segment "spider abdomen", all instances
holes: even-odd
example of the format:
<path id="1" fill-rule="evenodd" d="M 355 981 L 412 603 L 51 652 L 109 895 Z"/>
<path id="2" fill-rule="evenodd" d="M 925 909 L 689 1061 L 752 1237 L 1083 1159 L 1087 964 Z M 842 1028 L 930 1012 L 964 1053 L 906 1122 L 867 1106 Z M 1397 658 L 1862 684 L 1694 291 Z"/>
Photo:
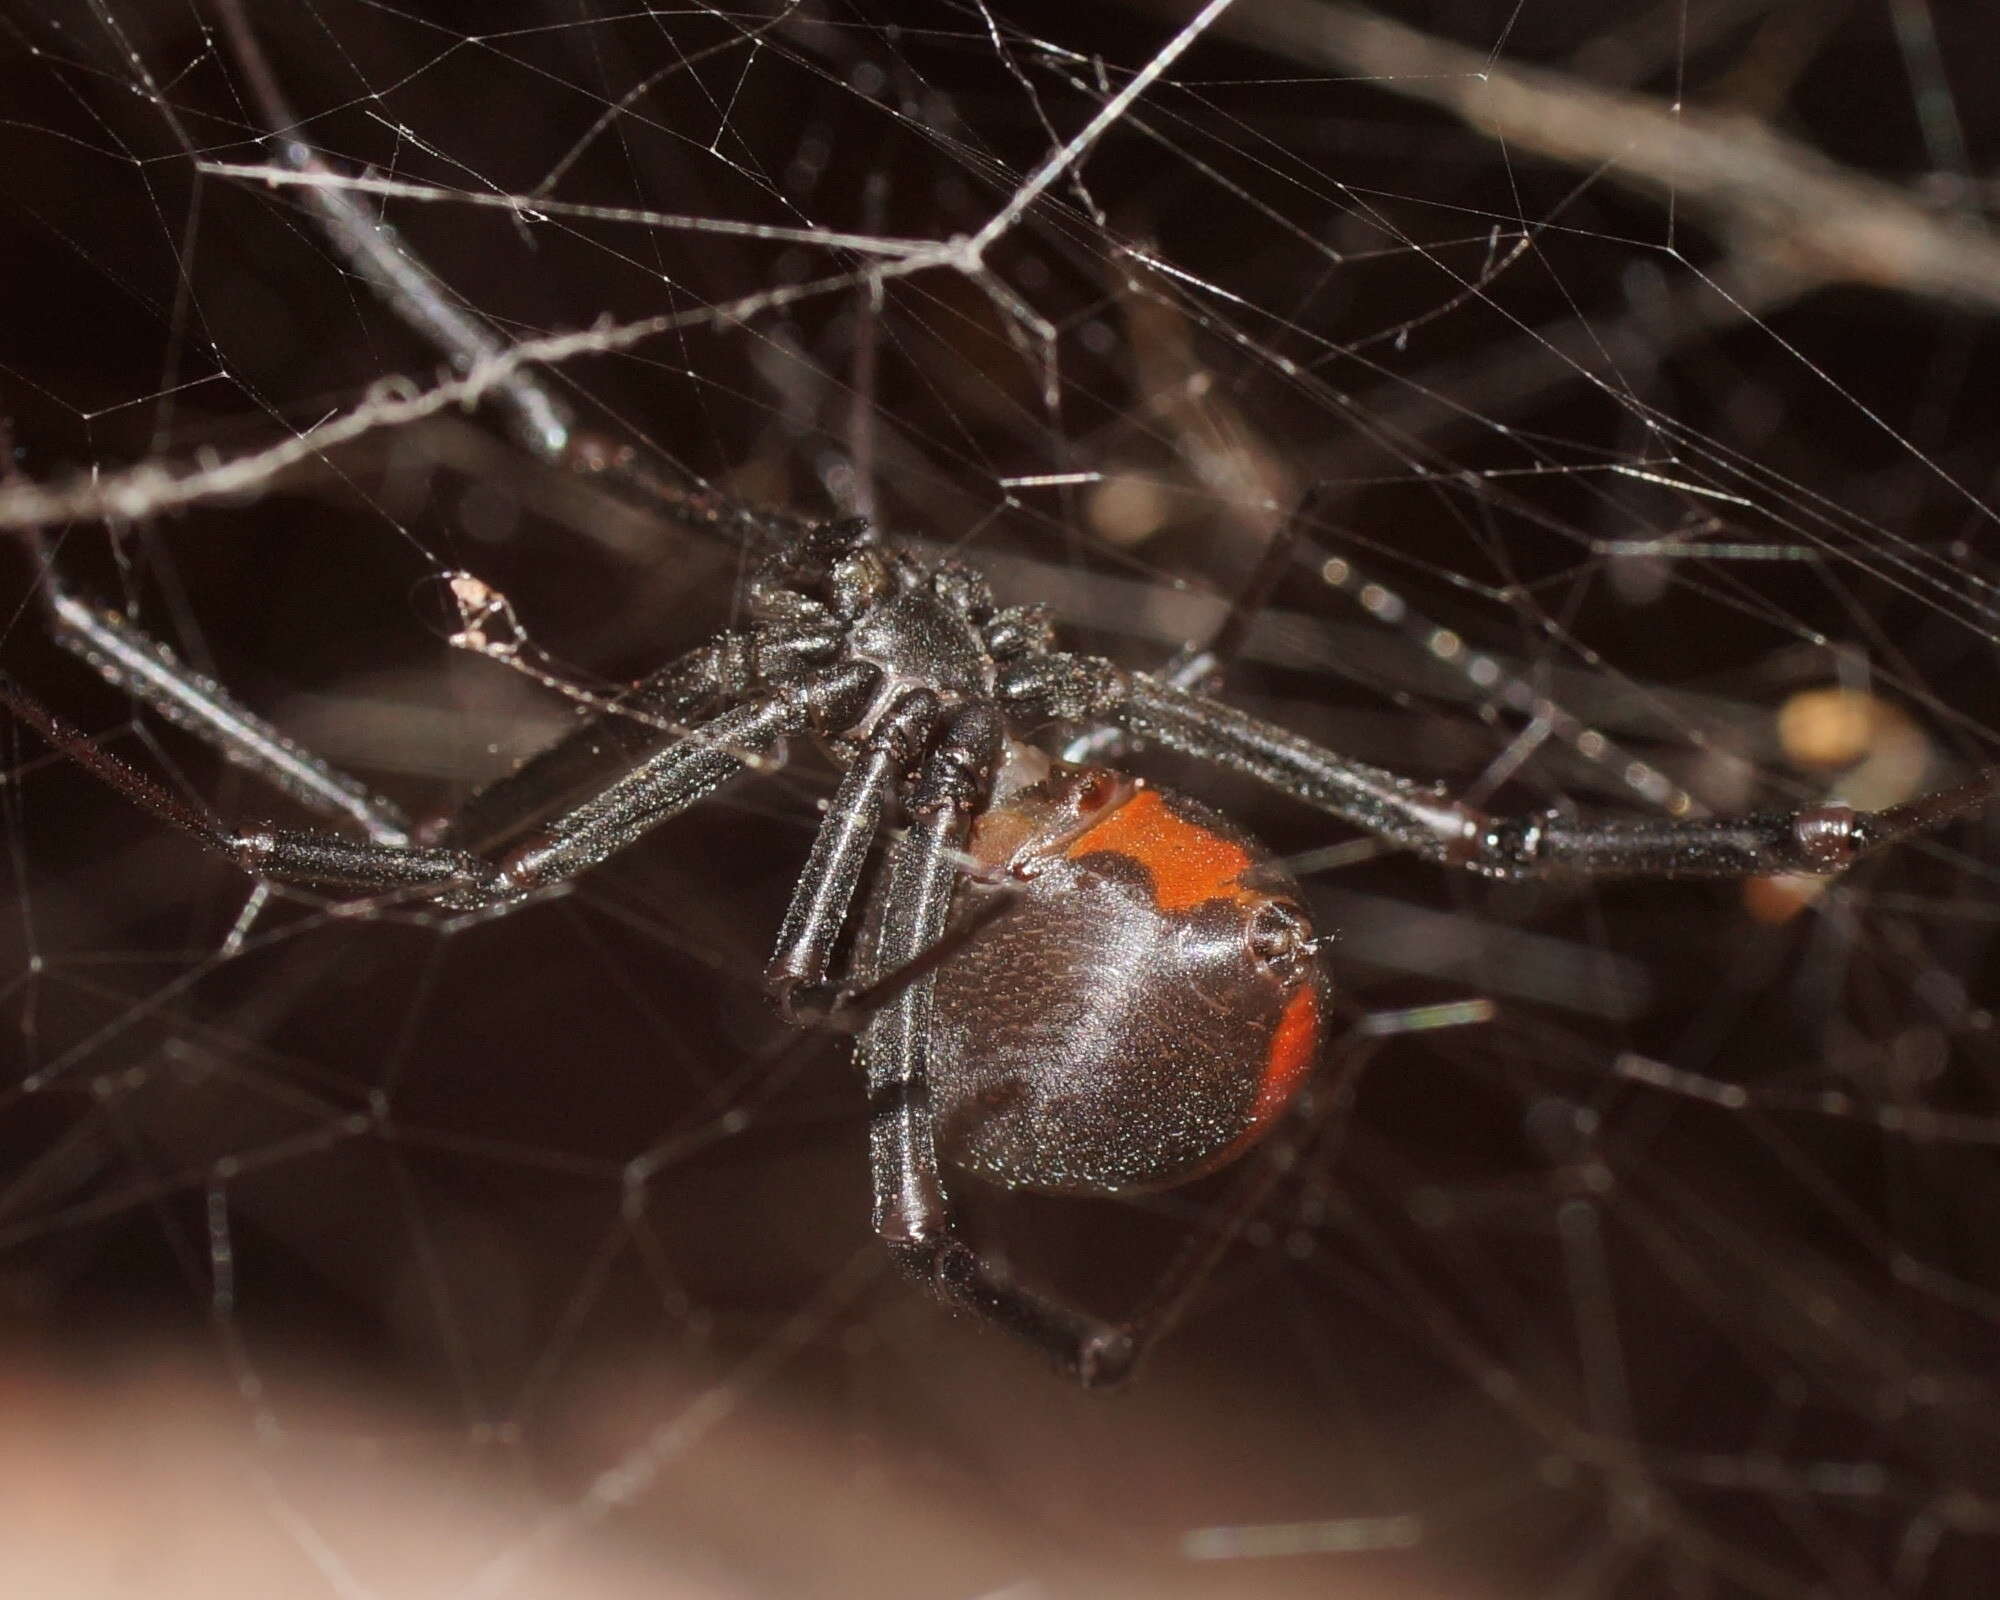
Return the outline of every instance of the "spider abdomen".
<path id="1" fill-rule="evenodd" d="M 1002 1185 L 1055 1192 L 1102 1193 L 1169 1187 L 1217 1169 L 1255 1143 L 1297 1091 L 1316 1056 L 1321 1024 L 1320 980 L 1297 890 L 1261 847 L 1206 808 L 1099 769 L 1058 768 L 1047 780 L 1011 795 L 981 818 L 970 847 L 978 867 L 967 894 L 991 893 L 980 881 L 1009 883 L 1018 900 L 937 972 L 929 1067 L 941 1154 L 954 1164 Z"/>

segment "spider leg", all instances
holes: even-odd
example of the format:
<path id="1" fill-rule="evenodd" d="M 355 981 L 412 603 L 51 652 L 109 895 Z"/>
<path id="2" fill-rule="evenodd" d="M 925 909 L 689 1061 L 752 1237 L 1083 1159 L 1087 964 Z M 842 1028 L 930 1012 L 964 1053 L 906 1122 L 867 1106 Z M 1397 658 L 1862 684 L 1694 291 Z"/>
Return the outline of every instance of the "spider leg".
<path id="1" fill-rule="evenodd" d="M 859 1055 L 868 1091 L 875 1228 L 904 1271 L 949 1304 L 972 1312 L 1044 1351 L 1062 1369 L 1087 1384 L 1113 1384 L 1129 1372 L 1136 1349 L 1127 1330 L 1022 1286 L 957 1236 L 939 1169 L 927 1066 L 933 986 L 927 971 L 886 1000 L 861 1035 Z M 874 973 L 896 973 L 918 963 L 945 933 L 971 817 L 986 798 L 1004 730 L 996 712 L 974 705 L 956 713 L 926 757 L 910 799 L 911 824 L 890 851 L 872 957 Z"/>
<path id="2" fill-rule="evenodd" d="M 810 692 L 794 706 L 781 692 L 761 711 L 728 718 L 762 688 L 801 678 L 839 653 L 839 628 L 830 620 L 729 631 L 659 670 L 512 773 L 484 787 L 435 828 L 417 830 L 395 805 L 298 743 L 114 610 L 87 602 L 66 590 L 41 558 L 40 600 L 54 638 L 104 679 L 290 796 L 334 821 L 359 824 L 367 839 L 321 830 L 254 830 L 241 833 L 187 805 L 62 721 L 11 680 L 4 689 L 4 702 L 53 744 L 135 803 L 231 857 L 246 870 L 279 882 L 377 892 L 406 891 L 478 907 L 513 897 L 482 858 L 543 824 L 557 840 L 577 834 L 593 802 L 601 802 L 637 775 L 676 810 L 675 786 L 692 767 L 730 777 L 743 768 L 726 751 L 757 755 L 822 713 Z M 725 709 L 701 734 L 715 748 L 694 752 L 682 717 L 719 706 Z M 574 867 L 549 869 L 535 886 L 573 876 Z"/>
<path id="3" fill-rule="evenodd" d="M 0 702 L 74 761 L 132 801 L 263 879 L 311 887 L 406 893 L 462 911 L 501 906 L 582 872 L 753 767 L 789 736 L 847 726 L 861 714 L 880 685 L 879 670 L 856 663 L 819 669 L 736 703 L 690 731 L 676 731 L 585 798 L 558 813 L 496 864 L 447 842 L 443 845 L 412 844 L 322 830 L 254 829 L 240 832 L 184 802 L 62 720 L 10 678 L 0 673 Z M 244 749 L 261 753 L 266 743 L 240 732 L 238 714 L 288 752 L 298 749 L 221 692 L 189 694 L 189 684 L 207 684 L 121 621 L 105 638 L 135 647 L 132 659 L 159 673 L 142 698 L 181 709 L 199 705 L 229 713 L 196 718 L 196 729 L 233 757 Z M 126 679 L 100 667 L 115 684 Z"/>
<path id="4" fill-rule="evenodd" d="M 394 805 L 258 716 L 217 682 L 193 670 L 166 645 L 136 628 L 115 611 L 81 600 L 58 585 L 41 559 L 40 600 L 56 642 L 91 666 L 102 678 L 321 815 L 360 825 L 367 839 L 329 831 L 235 831 L 217 817 L 188 804 L 57 716 L 10 677 L 0 675 L 0 701 L 57 749 L 126 798 L 263 879 L 382 892 L 411 891 L 425 898 L 493 874 L 462 852 L 413 845 L 409 821 Z"/>
<path id="5" fill-rule="evenodd" d="M 426 839 L 487 855 L 611 784 L 617 777 L 686 740 L 691 722 L 739 703 L 768 685 L 788 682 L 831 662 L 839 650 L 839 627 L 830 623 L 798 626 L 774 625 L 727 632 L 644 678 L 507 774 L 481 787 L 425 835 Z"/>
<path id="6" fill-rule="evenodd" d="M 39 562 L 43 576 L 37 588 L 52 634 L 61 646 L 90 665 L 104 680 L 205 741 L 228 758 L 329 819 L 357 824 L 375 843 L 392 846 L 408 842 L 412 826 L 400 810 L 361 781 L 333 766 L 251 711 L 220 684 L 188 667 L 168 646 L 137 629 L 116 611 L 81 600 L 56 584 L 46 562 Z"/>
<path id="7" fill-rule="evenodd" d="M 642 834 L 758 765 L 786 739 L 808 731 L 830 733 L 858 721 L 881 685 L 882 672 L 866 663 L 852 662 L 815 671 L 711 718 L 618 775 L 601 790 L 554 818 L 500 861 L 501 886 L 506 894 L 526 893 L 575 876 L 635 842 Z"/>
<path id="8" fill-rule="evenodd" d="M 229 858 L 248 873 L 279 881 L 385 890 L 441 891 L 493 876 L 491 870 L 460 852 L 361 839 L 329 831 L 255 830 L 239 834 L 214 817 L 185 802 L 57 716 L 7 674 L 0 674 L 0 702 L 59 751 L 135 804 Z"/>
<path id="9" fill-rule="evenodd" d="M 999 692 L 1011 706 L 1066 720 L 1103 719 L 1167 748 L 1240 772 L 1436 863 L 1508 880 L 1560 875 L 1740 878 L 1777 873 L 1833 875 L 1870 851 L 1973 811 L 2000 797 L 2000 769 L 1990 770 L 1962 786 L 1877 814 L 1835 804 L 1722 818 L 1575 821 L 1555 812 L 1513 817 L 1494 816 L 1453 798 L 1444 788 L 1353 760 L 1235 709 L 1092 657 L 1054 654 L 1014 665 L 1003 676 Z"/>
<path id="10" fill-rule="evenodd" d="M 826 983 L 833 949 L 847 921 L 868 854 L 880 830 L 890 787 L 914 771 L 943 714 L 937 695 L 917 688 L 900 696 L 877 721 L 860 753 L 848 768 L 830 802 L 780 928 L 776 948 L 766 970 L 766 981 L 790 1017 L 806 1011 L 826 1012 L 848 995 L 845 987 Z"/>

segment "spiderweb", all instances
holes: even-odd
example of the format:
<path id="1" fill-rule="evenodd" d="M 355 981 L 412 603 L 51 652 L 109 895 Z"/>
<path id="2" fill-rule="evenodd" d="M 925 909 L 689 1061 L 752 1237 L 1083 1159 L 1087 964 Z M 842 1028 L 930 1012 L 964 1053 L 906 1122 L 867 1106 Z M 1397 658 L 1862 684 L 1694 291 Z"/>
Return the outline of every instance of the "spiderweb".
<path id="1" fill-rule="evenodd" d="M 561 731 L 580 707 L 732 621 L 758 533 L 735 504 L 801 517 L 859 513 L 1057 609 L 1081 644 L 1144 668 L 1213 631 L 1291 507 L 1319 484 L 1302 542 L 1231 667 L 1227 696 L 1323 743 L 1506 808 L 1667 815 L 1840 800 L 1879 808 L 1995 760 L 1993 108 L 1974 75 L 2000 24 L 1922 0 L 1339 4 L 639 7 L 575 0 L 397 7 L 345 0 L 259 6 L 251 22 L 314 148 L 501 341 L 494 370 L 452 374 L 318 234 L 208 9 L 146 0 L 57 0 L 0 11 L 6 574 L 0 665 L 110 750 L 230 820 L 300 814 L 51 645 L 32 594 L 44 562 L 416 813 L 438 812 Z M 808 748 L 543 905 L 464 926 L 253 886 L 10 724 L 0 814 L 10 878 L 0 937 L 0 1280 L 11 1334 L 0 1572 L 34 1594 L 1934 1595 L 1987 1592 L 1999 1522 L 1992 819 L 1877 858 L 1836 883 L 1490 885 L 1394 856 L 1232 779 L 1142 756 L 1291 855 L 1332 945 L 1346 1027 L 1309 1152 L 1129 1393 L 1085 1396 L 898 1281 L 869 1233 L 862 1109 L 840 1038 L 784 1028 L 757 979 L 831 772 Z M 1109 1203 L 964 1194 L 974 1235 L 1107 1312 L 1136 1300 L 1227 1187 Z M 594 431 L 659 463 L 679 512 L 529 458 L 476 405 L 530 370 Z"/>

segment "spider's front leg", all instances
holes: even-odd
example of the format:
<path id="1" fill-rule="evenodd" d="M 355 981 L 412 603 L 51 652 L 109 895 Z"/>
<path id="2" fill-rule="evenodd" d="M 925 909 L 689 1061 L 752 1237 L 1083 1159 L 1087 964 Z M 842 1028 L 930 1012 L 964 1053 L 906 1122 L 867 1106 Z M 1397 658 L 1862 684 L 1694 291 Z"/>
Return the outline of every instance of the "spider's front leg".
<path id="1" fill-rule="evenodd" d="M 1348 758 L 1231 707 L 1089 656 L 1051 654 L 1018 664 L 1002 677 L 1000 696 L 1020 712 L 1071 721 L 1102 720 L 1167 748 L 1239 772 L 1435 863 L 1507 880 L 1561 875 L 1738 878 L 1784 873 L 1833 875 L 1865 854 L 1940 826 L 2000 799 L 2000 769 L 1990 769 L 1962 785 L 1875 813 L 1834 804 L 1732 817 L 1581 821 L 1553 812 L 1511 817 L 1492 815 L 1451 796 L 1444 788 Z"/>
<path id="2" fill-rule="evenodd" d="M 52 636 L 61 647 L 90 666 L 100 678 L 204 741 L 228 759 L 330 820 L 360 827 L 373 842 L 393 847 L 407 843 L 413 830 L 403 812 L 360 780 L 334 767 L 248 708 L 219 683 L 187 665 L 168 646 L 137 628 L 118 612 L 75 595 L 60 583 L 40 538 L 27 542 L 37 571 L 35 593 Z"/>
<path id="3" fill-rule="evenodd" d="M 499 862 L 500 886 L 508 894 L 523 894 L 578 875 L 639 840 L 643 834 L 748 771 L 786 740 L 808 731 L 824 732 L 853 723 L 880 687 L 881 672 L 861 662 L 824 668 L 792 683 L 781 685 L 684 733 L 515 845 Z"/>
<path id="4" fill-rule="evenodd" d="M 0 700 L 18 720 L 35 729 L 50 745 L 136 805 L 191 836 L 260 880 L 367 890 L 377 893 L 407 892 L 415 898 L 449 903 L 454 893 L 476 894 L 493 875 L 491 869 L 463 852 L 394 842 L 401 835 L 385 823 L 378 837 L 362 839 L 329 830 L 236 830 L 178 797 L 58 717 L 8 675 L 0 673 Z M 255 767 L 258 763 L 246 755 L 243 764 Z M 220 746 L 232 756 L 238 747 Z"/>
<path id="5" fill-rule="evenodd" d="M 236 829 L 178 797 L 59 718 L 13 680 L 0 674 L 0 702 L 53 746 L 130 800 L 265 881 L 403 897 L 456 910 L 506 909 L 540 889 L 576 876 L 749 770 L 791 736 L 849 726 L 880 688 L 880 672 L 860 663 L 799 670 L 801 662 L 829 653 L 831 642 L 778 629 L 754 637 L 726 635 L 634 688 L 630 708 L 613 707 L 510 776 L 490 785 L 423 842 L 409 842 L 406 820 L 357 781 L 306 751 L 114 613 L 88 606 L 51 587 L 49 605 L 57 638 L 117 686 L 322 814 L 363 823 L 367 838 L 327 829 Z M 678 694 L 690 701 L 712 692 L 724 707 L 691 731 L 659 722 L 658 707 Z M 615 738 L 611 729 L 628 714 L 646 726 L 636 748 Z M 760 682 L 773 669 L 796 675 Z"/>
<path id="6" fill-rule="evenodd" d="M 641 680 L 516 769 L 482 788 L 449 816 L 421 828 L 364 783 L 298 743 L 123 616 L 67 590 L 36 539 L 37 596 L 54 639 L 104 680 L 330 822 L 361 830 L 237 828 L 177 796 L 74 729 L 13 680 L 0 678 L 0 702 L 57 748 L 125 797 L 267 882 L 404 899 L 456 911 L 510 910 L 541 889 L 572 878 L 755 766 L 785 739 L 809 729 L 822 735 L 850 727 L 880 688 L 880 672 L 862 663 L 839 664 L 841 624 L 819 613 L 768 620 L 722 634 Z M 803 549 L 824 562 L 862 543 L 864 528 L 842 523 L 820 531 Z M 907 771 L 931 724 L 921 719 L 884 751 Z"/>
<path id="7" fill-rule="evenodd" d="M 825 670 L 733 708 L 664 744 L 491 860 L 448 846 L 389 846 L 319 831 L 263 830 L 231 837 L 225 846 L 243 867 L 263 878 L 308 886 L 383 891 L 408 890 L 455 911 L 503 908 L 578 876 L 745 773 L 787 739 L 812 728 L 849 719 L 872 692 L 878 676 L 864 666 Z"/>

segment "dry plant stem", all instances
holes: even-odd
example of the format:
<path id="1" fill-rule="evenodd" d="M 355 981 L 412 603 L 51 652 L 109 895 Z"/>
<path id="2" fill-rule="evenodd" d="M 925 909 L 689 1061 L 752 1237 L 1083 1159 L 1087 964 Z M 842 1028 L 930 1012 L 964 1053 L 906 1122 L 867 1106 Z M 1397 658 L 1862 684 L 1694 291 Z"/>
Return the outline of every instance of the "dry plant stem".
<path id="1" fill-rule="evenodd" d="M 1244 0 L 1217 22 L 1215 31 L 1304 64 L 1364 75 L 1377 87 L 1450 110 L 1475 129 L 1510 146 L 1656 195 L 1662 191 L 1721 235 L 1734 253 L 1810 286 L 1845 283 L 1886 289 L 1989 312 L 2000 311 L 2000 237 L 1974 219 L 1931 210 L 1891 184 L 1851 171 L 1755 119 L 1601 88 L 1549 71 L 1511 65 L 1358 7 L 1313 0 Z"/>

